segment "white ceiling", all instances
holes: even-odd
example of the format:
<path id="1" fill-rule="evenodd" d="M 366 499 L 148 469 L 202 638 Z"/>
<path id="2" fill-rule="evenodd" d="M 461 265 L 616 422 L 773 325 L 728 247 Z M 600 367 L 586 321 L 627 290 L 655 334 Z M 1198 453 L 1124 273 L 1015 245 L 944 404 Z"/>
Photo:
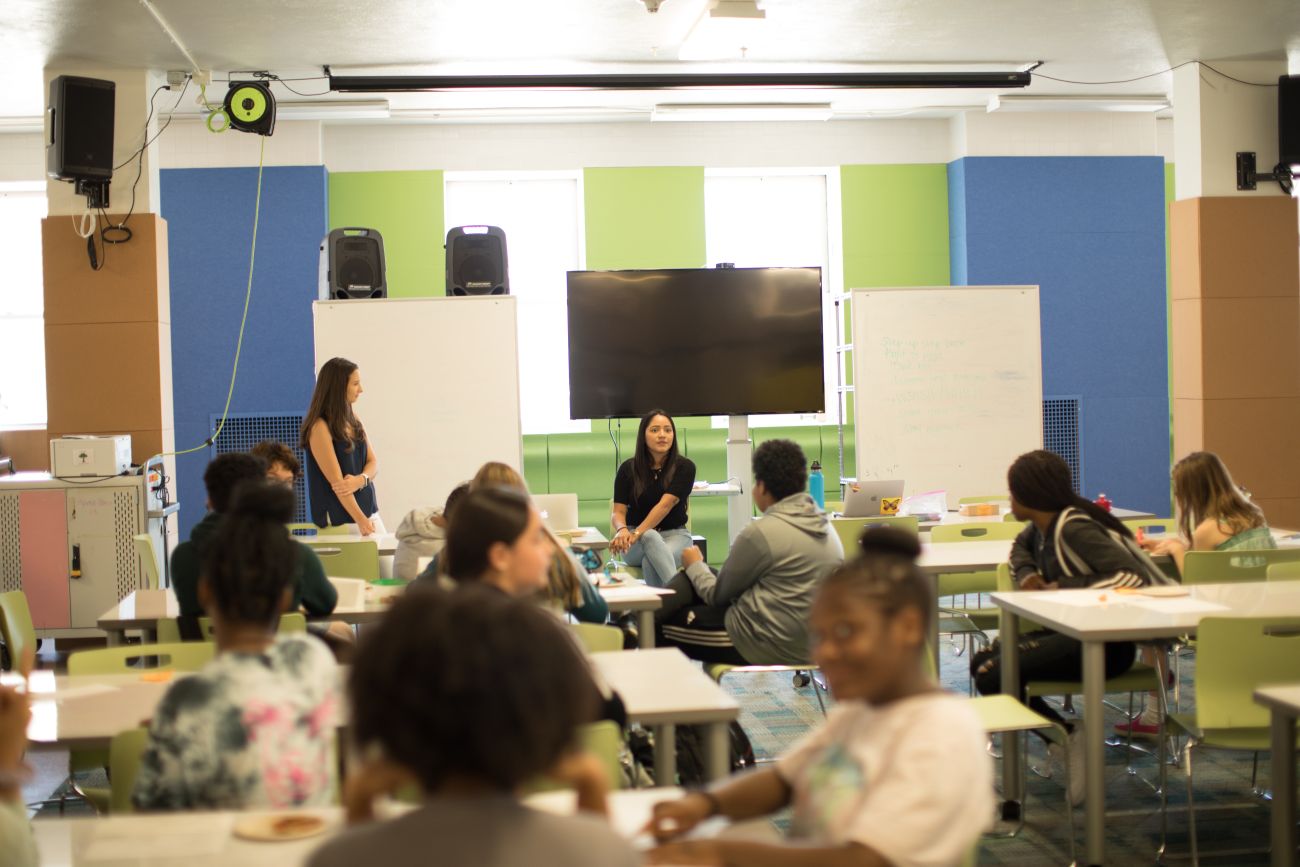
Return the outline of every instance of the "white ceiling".
<path id="1" fill-rule="evenodd" d="M 1080 81 L 1109 81 L 1145 75 L 1188 60 L 1285 60 L 1300 60 L 1300 0 L 801 0 L 764 0 L 767 18 L 748 41 L 745 56 L 722 67 L 734 71 L 789 64 L 864 68 L 926 63 L 939 69 L 1013 69 L 1043 59 L 1040 74 Z M 325 63 L 337 72 L 405 71 L 450 73 L 615 72 L 652 68 L 669 72 L 696 71 L 705 67 L 676 60 L 682 43 L 708 0 L 664 0 L 657 15 L 637 0 L 151 0 L 201 67 L 216 70 L 270 70 L 287 78 L 317 76 Z M 0 117 L 36 117 L 43 107 L 42 68 L 77 65 L 184 70 L 190 65 L 139 0 L 5 0 L 0 28 Z M 833 103 L 837 113 L 950 113 L 956 107 L 984 105 L 988 91 L 880 91 L 780 93 L 621 94 L 560 92 L 397 94 L 387 97 L 394 109 L 481 111 L 510 118 L 512 109 L 533 112 L 550 107 L 580 107 L 585 111 L 637 117 L 656 102 L 817 101 Z M 1169 74 L 1120 85 L 1070 85 L 1037 78 L 1029 94 L 1166 94 L 1171 87 Z M 302 80 L 292 86 L 311 95 L 325 90 L 324 80 Z M 304 100 L 276 86 L 281 101 Z M 347 100 L 376 98 L 341 94 Z M 198 110 L 187 99 L 181 109 Z"/>

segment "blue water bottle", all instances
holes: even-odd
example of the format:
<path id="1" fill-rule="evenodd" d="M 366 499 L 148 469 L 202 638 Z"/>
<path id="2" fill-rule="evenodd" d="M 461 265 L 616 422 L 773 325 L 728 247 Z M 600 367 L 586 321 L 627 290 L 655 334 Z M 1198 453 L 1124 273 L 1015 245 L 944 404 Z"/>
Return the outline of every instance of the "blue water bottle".
<path id="1" fill-rule="evenodd" d="M 809 477 L 809 492 L 817 504 L 819 508 L 825 509 L 825 482 L 821 466 L 819 461 L 814 460 L 811 466 L 811 471 Z"/>

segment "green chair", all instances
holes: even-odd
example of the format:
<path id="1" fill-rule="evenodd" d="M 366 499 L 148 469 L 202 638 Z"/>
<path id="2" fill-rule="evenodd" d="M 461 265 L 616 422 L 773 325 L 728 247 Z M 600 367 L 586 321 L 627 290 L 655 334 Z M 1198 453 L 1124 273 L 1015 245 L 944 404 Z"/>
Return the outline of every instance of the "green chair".
<path id="1" fill-rule="evenodd" d="M 940 634 L 964 634 L 968 644 L 970 636 L 979 635 L 987 639 L 987 631 L 998 628 L 1001 610 L 994 606 L 966 606 L 964 597 L 974 594 L 977 598 L 997 590 L 997 571 L 981 571 L 977 572 L 940 574 L 937 578 L 936 594 L 938 598 L 963 597 L 961 605 L 939 606 Z M 936 525 L 930 529 L 930 542 L 935 543 L 1004 540 L 1012 540 L 1022 531 L 1019 526 L 998 521 L 990 522 L 970 522 Z"/>
<path id="2" fill-rule="evenodd" d="M 573 623 L 568 625 L 588 653 L 619 651 L 623 650 L 623 632 L 616 627 L 589 623 Z"/>
<path id="3" fill-rule="evenodd" d="M 1266 580 L 1268 567 L 1274 564 L 1300 562 L 1300 548 L 1283 548 L 1279 549 L 1210 551 L 1188 551 L 1184 560 L 1182 583 L 1190 584 L 1250 582 Z"/>
<path id="4" fill-rule="evenodd" d="M 1010 511 L 1003 515 L 1002 520 L 1008 523 L 1014 523 L 1023 525 L 1025 522 L 1021 521 L 1014 513 Z"/>
<path id="5" fill-rule="evenodd" d="M 148 743 L 148 728 L 141 727 L 118 733 L 111 739 L 108 755 L 108 765 L 110 781 L 110 790 L 109 813 L 113 815 L 127 814 L 133 812 L 134 808 L 131 797 L 138 774 L 142 755 Z"/>
<path id="6" fill-rule="evenodd" d="M 623 733 L 615 722 L 607 720 L 582 726 L 578 733 L 578 743 L 582 749 L 595 755 L 601 762 L 607 774 L 610 790 L 617 790 L 624 787 L 625 779 L 622 762 L 625 743 Z M 560 784 L 544 775 L 524 784 L 522 788 L 524 794 L 531 794 L 563 788 Z M 415 791 L 408 791 L 398 799 L 417 803 L 423 798 Z"/>
<path id="7" fill-rule="evenodd" d="M 894 527 L 916 533 L 920 524 L 915 516 L 874 516 L 857 518 L 830 518 L 832 527 L 840 538 L 846 557 L 852 557 L 857 553 L 859 540 L 863 532 L 870 527 Z"/>
<path id="8" fill-rule="evenodd" d="M 992 495 L 972 496 L 960 497 L 957 504 L 961 505 L 979 503 L 985 503 L 1009 501 L 1010 497 L 1008 493 L 1001 493 Z"/>
<path id="9" fill-rule="evenodd" d="M 1267 581 L 1293 580 L 1300 580 L 1300 562 L 1290 561 L 1292 562 L 1272 563 L 1267 568 Z"/>
<path id="10" fill-rule="evenodd" d="M 378 543 L 372 540 L 350 540 L 346 541 L 331 539 L 327 540 L 303 540 L 303 544 L 310 546 L 315 552 L 320 560 L 326 576 L 357 578 L 372 582 L 380 579 Z"/>
<path id="11" fill-rule="evenodd" d="M 134 547 L 137 554 L 141 559 L 142 567 L 142 573 L 144 578 L 143 587 L 148 589 L 161 587 L 161 583 L 158 568 L 158 563 L 151 535 L 147 533 L 132 535 Z"/>
<path id="12" fill-rule="evenodd" d="M 1189 835 L 1193 866 L 1200 864 L 1195 816 L 1192 754 L 1197 746 L 1236 751 L 1267 752 L 1271 747 L 1270 712 L 1252 699 L 1255 689 L 1264 684 L 1300 681 L 1300 618 L 1240 617 L 1206 617 L 1198 626 L 1197 664 L 1194 678 L 1195 708 L 1190 714 L 1169 714 L 1165 721 L 1168 734 L 1188 736 L 1182 750 L 1187 796 Z M 1167 823 L 1166 762 L 1160 761 L 1162 830 L 1158 859 L 1165 854 Z"/>
<path id="13" fill-rule="evenodd" d="M 931 543 L 949 542 L 988 541 L 1013 540 L 1023 531 L 1021 526 L 1007 523 L 1003 521 L 992 521 L 988 522 L 968 522 L 941 524 L 933 526 L 930 531 L 930 539 Z"/>
<path id="14" fill-rule="evenodd" d="M 158 643 L 171 643 L 182 642 L 178 618 L 167 618 L 157 621 L 157 637 Z M 306 618 L 301 612 L 289 612 L 281 616 L 281 620 L 277 633 L 301 633 L 306 631 Z M 204 642 L 211 642 L 215 639 L 211 620 L 206 617 L 198 617 L 199 626 Z"/>
<path id="15" fill-rule="evenodd" d="M 38 645 L 35 629 L 25 594 L 21 591 L 0 592 L 0 635 L 3 639 L 9 655 L 11 668 L 16 669 L 24 654 L 29 651 L 34 655 Z"/>

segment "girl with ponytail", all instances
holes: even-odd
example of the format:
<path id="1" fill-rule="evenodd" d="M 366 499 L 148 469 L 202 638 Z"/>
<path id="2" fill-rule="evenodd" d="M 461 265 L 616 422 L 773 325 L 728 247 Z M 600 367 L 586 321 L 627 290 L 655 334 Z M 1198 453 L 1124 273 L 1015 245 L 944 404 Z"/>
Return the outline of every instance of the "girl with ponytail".
<path id="1" fill-rule="evenodd" d="M 331 767 L 336 730 L 337 672 L 333 656 L 322 642 L 308 634 L 277 635 L 281 615 L 291 604 L 299 544 L 285 530 L 293 509 L 292 491 L 257 480 L 239 485 L 208 546 L 198 587 L 200 601 L 212 622 L 218 656 L 198 673 L 175 681 L 156 709 L 132 798 L 140 810 L 279 808 L 329 804 L 332 790 Z"/>

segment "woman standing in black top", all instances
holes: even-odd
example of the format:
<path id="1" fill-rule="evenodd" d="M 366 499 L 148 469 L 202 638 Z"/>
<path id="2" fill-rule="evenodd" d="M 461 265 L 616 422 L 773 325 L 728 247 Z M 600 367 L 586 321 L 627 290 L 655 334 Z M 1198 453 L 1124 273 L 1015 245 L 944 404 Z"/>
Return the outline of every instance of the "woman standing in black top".
<path id="1" fill-rule="evenodd" d="M 642 567 L 646 582 L 654 586 L 665 586 L 680 567 L 682 551 L 691 545 L 691 535 L 687 527 L 687 502 L 695 480 L 696 470 L 694 463 L 678 453 L 674 420 L 661 410 L 652 410 L 641 419 L 634 456 L 619 467 L 614 484 L 614 501 L 611 519 L 614 533 L 611 543 L 612 553 L 621 554 L 629 565 Z"/>
<path id="2" fill-rule="evenodd" d="M 308 487 L 312 521 L 321 527 L 354 524 L 362 536 L 384 532 L 377 511 L 377 498 L 373 483 L 377 473 L 377 457 L 366 436 L 365 429 L 353 411 L 353 405 L 363 392 L 358 366 L 347 359 L 337 357 L 329 360 L 321 367 L 311 402 L 301 429 L 301 447 L 306 451 Z"/>

